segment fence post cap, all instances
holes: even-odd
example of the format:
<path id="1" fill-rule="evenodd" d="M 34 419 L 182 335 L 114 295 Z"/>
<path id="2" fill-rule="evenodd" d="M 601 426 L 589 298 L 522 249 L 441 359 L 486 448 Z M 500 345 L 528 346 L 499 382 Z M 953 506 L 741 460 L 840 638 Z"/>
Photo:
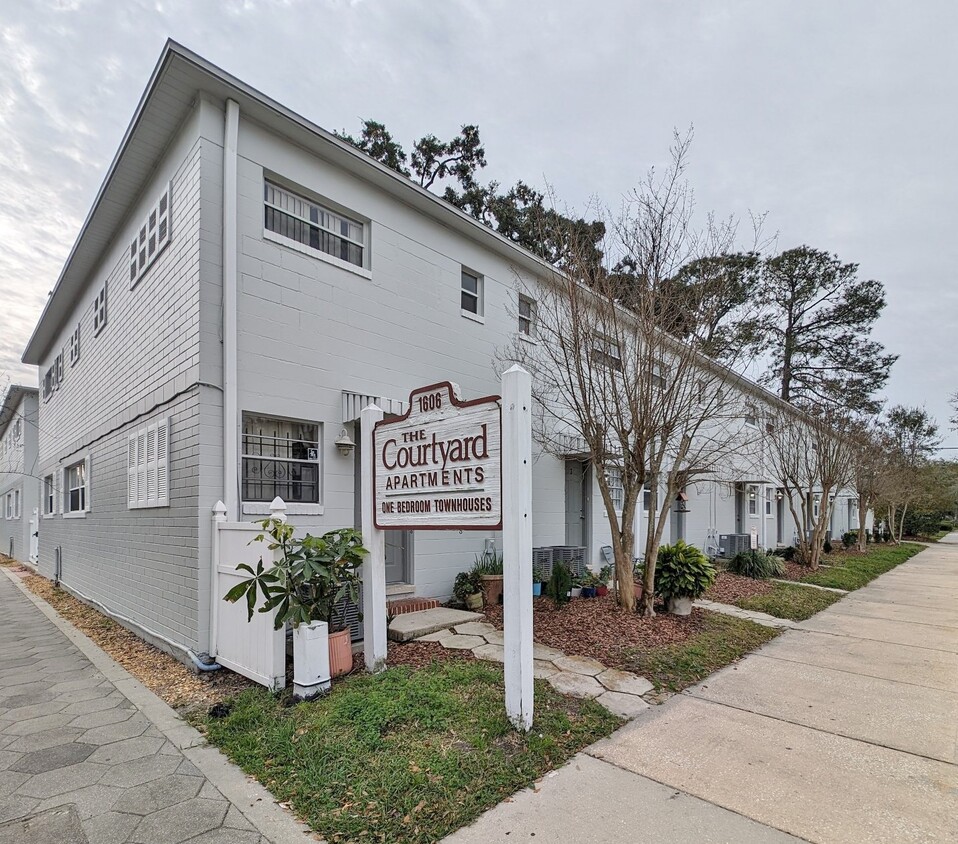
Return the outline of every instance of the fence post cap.
<path id="1" fill-rule="evenodd" d="M 285 522 L 287 518 L 286 514 L 287 506 L 283 499 L 278 496 L 271 501 L 270 506 L 270 517 Z"/>
<path id="2" fill-rule="evenodd" d="M 219 499 L 213 507 L 213 511 L 214 519 L 218 521 L 227 521 L 227 508 L 224 502 Z"/>

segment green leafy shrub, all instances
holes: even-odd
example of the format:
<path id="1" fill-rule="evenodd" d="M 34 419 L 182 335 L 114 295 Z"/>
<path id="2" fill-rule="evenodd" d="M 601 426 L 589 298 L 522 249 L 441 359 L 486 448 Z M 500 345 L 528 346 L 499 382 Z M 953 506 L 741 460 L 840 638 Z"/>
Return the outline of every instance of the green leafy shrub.
<path id="1" fill-rule="evenodd" d="M 466 597 L 482 591 L 481 575 L 473 570 L 468 572 L 460 572 L 455 578 L 453 590 L 453 597 L 456 602 L 464 605 L 466 601 Z"/>
<path id="2" fill-rule="evenodd" d="M 679 540 L 672 545 L 662 546 L 659 551 L 655 575 L 655 593 L 667 599 L 673 597 L 690 597 L 694 599 L 700 597 L 712 586 L 717 575 L 716 569 L 706 556 L 698 549 Z"/>
<path id="3" fill-rule="evenodd" d="M 826 555 L 832 553 L 833 547 L 831 542 L 829 539 L 825 539 L 823 546 L 823 550 Z"/>
<path id="4" fill-rule="evenodd" d="M 845 548 L 850 548 L 858 542 L 858 531 L 848 531 L 842 534 L 842 543 Z"/>
<path id="5" fill-rule="evenodd" d="M 490 551 L 476 556 L 472 572 L 479 575 L 503 575 L 503 560 L 502 555 L 495 551 Z"/>
<path id="6" fill-rule="evenodd" d="M 568 567 L 563 563 L 559 562 L 554 565 L 552 574 L 547 587 L 547 594 L 555 600 L 556 605 L 560 607 L 569 602 L 569 592 L 572 587 L 572 576 Z"/>
<path id="7" fill-rule="evenodd" d="M 786 546 L 788 547 L 777 548 L 773 551 L 774 555 L 782 558 L 787 562 L 793 561 L 796 554 L 796 549 L 792 546 Z"/>
<path id="8" fill-rule="evenodd" d="M 739 552 L 728 564 L 728 570 L 735 574 L 755 579 L 767 579 L 771 577 L 781 577 L 786 571 L 781 557 L 759 550 Z"/>

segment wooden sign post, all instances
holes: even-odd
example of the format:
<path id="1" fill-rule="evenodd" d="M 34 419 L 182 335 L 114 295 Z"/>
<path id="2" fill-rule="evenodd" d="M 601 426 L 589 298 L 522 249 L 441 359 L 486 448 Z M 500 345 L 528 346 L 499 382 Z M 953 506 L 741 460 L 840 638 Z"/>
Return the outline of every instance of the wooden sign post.
<path id="1" fill-rule="evenodd" d="M 367 671 L 381 671 L 386 660 L 385 546 L 383 530 L 503 530 L 504 575 L 504 649 L 507 714 L 517 729 L 530 730 L 533 710 L 532 603 L 531 570 L 531 376 L 516 365 L 502 376 L 503 394 L 464 402 L 451 382 L 443 382 L 411 391 L 407 413 L 395 419 L 384 419 L 382 410 L 373 404 L 362 411 L 362 532 L 369 555 L 363 567 L 364 652 Z"/>

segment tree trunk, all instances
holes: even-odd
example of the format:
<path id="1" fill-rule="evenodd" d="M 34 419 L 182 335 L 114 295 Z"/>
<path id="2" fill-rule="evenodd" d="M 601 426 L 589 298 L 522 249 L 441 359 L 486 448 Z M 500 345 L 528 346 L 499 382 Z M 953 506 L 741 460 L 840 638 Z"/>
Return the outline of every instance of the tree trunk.
<path id="1" fill-rule="evenodd" d="M 899 526 L 897 533 L 896 544 L 901 544 L 903 534 L 904 522 L 908 507 L 907 501 L 903 506 Z M 891 529 L 894 531 L 894 524 Z"/>
<path id="2" fill-rule="evenodd" d="M 864 501 L 859 500 L 859 524 L 858 541 L 857 545 L 860 552 L 865 553 L 867 549 L 866 524 L 867 511 Z"/>

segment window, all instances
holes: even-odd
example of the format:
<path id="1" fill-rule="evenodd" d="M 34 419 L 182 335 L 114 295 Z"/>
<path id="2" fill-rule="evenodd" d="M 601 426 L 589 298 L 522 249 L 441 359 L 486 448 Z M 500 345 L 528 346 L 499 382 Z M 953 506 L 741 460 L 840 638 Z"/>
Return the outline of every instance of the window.
<path id="1" fill-rule="evenodd" d="M 19 443 L 21 439 L 22 433 L 22 419 L 17 418 L 14 424 L 13 433 L 14 438 L 14 442 Z"/>
<path id="2" fill-rule="evenodd" d="M 82 460 L 66 467 L 64 471 L 65 486 L 63 514 L 78 514 L 85 513 L 88 509 L 88 466 L 86 460 Z"/>
<path id="3" fill-rule="evenodd" d="M 264 189 L 265 209 L 265 229 L 322 253 L 359 267 L 364 267 L 365 239 L 365 229 L 364 224 L 266 181 Z"/>
<path id="4" fill-rule="evenodd" d="M 94 336 L 98 335 L 105 326 L 107 321 L 107 286 L 105 282 L 97 295 L 93 304 L 93 316 Z"/>
<path id="5" fill-rule="evenodd" d="M 19 489 L 13 492 L 13 502 L 14 506 L 13 519 L 21 519 L 21 494 Z"/>
<path id="6" fill-rule="evenodd" d="M 821 500 L 820 496 L 815 496 L 813 500 L 813 518 L 817 520 L 820 514 L 820 506 Z"/>
<path id="7" fill-rule="evenodd" d="M 770 517 L 773 513 L 773 492 L 772 488 L 766 488 L 765 493 L 765 515 Z"/>
<path id="8" fill-rule="evenodd" d="M 43 387 L 43 397 L 47 401 L 57 389 L 59 389 L 63 379 L 63 352 L 61 351 L 54 360 L 52 365 L 49 367 L 44 376 Z"/>
<path id="9" fill-rule="evenodd" d="M 524 336 L 530 338 L 535 336 L 535 301 L 525 296 L 520 295 L 518 302 L 518 323 L 519 333 Z"/>
<path id="10" fill-rule="evenodd" d="M 664 390 L 666 387 L 666 379 L 663 373 L 662 364 L 656 363 L 652 365 L 651 380 L 652 386 L 660 390 Z"/>
<path id="11" fill-rule="evenodd" d="M 43 514 L 48 516 L 53 515 L 56 511 L 56 499 L 54 477 L 51 473 L 43 478 Z"/>
<path id="12" fill-rule="evenodd" d="M 159 197 L 139 229 L 130 246 L 130 287 L 134 287 L 166 245 L 171 241 L 171 205 L 172 183 L 170 183 Z"/>
<path id="13" fill-rule="evenodd" d="M 461 272 L 461 311 L 465 315 L 483 316 L 483 277 L 463 268 Z"/>
<path id="14" fill-rule="evenodd" d="M 242 446 L 242 490 L 244 502 L 270 502 L 277 496 L 288 502 L 320 504 L 320 427 L 317 423 L 244 414 Z"/>
<path id="15" fill-rule="evenodd" d="M 50 367 L 44 375 L 43 384 L 43 396 L 44 400 L 48 400 L 52 396 L 54 389 L 55 367 Z"/>
<path id="16" fill-rule="evenodd" d="M 80 357 L 80 325 L 78 324 L 70 337 L 69 344 L 69 360 L 71 366 L 75 366 Z"/>
<path id="17" fill-rule="evenodd" d="M 606 469 L 606 477 L 614 509 L 621 510 L 623 506 L 624 498 L 624 494 L 622 476 L 621 470 L 613 468 Z"/>
<path id="18" fill-rule="evenodd" d="M 611 370 L 622 371 L 621 351 L 618 342 L 606 337 L 600 336 L 595 339 L 593 346 L 593 359 L 598 366 Z"/>
<path id="19" fill-rule="evenodd" d="M 5 501 L 5 511 L 4 515 L 7 520 L 11 520 L 13 517 L 13 492 L 6 494 L 4 501 Z"/>
<path id="20" fill-rule="evenodd" d="M 758 424 L 756 412 L 755 408 L 751 405 L 746 405 L 744 418 L 745 424 L 754 427 Z"/>
<path id="21" fill-rule="evenodd" d="M 643 510 L 647 512 L 650 510 L 651 504 L 651 490 L 648 488 L 643 488 Z"/>
<path id="22" fill-rule="evenodd" d="M 758 516 L 758 489 L 757 485 L 747 485 L 748 514 L 751 516 Z"/>
<path id="23" fill-rule="evenodd" d="M 169 419 L 162 419 L 131 434 L 128 440 L 128 509 L 152 508 L 169 506 Z"/>

